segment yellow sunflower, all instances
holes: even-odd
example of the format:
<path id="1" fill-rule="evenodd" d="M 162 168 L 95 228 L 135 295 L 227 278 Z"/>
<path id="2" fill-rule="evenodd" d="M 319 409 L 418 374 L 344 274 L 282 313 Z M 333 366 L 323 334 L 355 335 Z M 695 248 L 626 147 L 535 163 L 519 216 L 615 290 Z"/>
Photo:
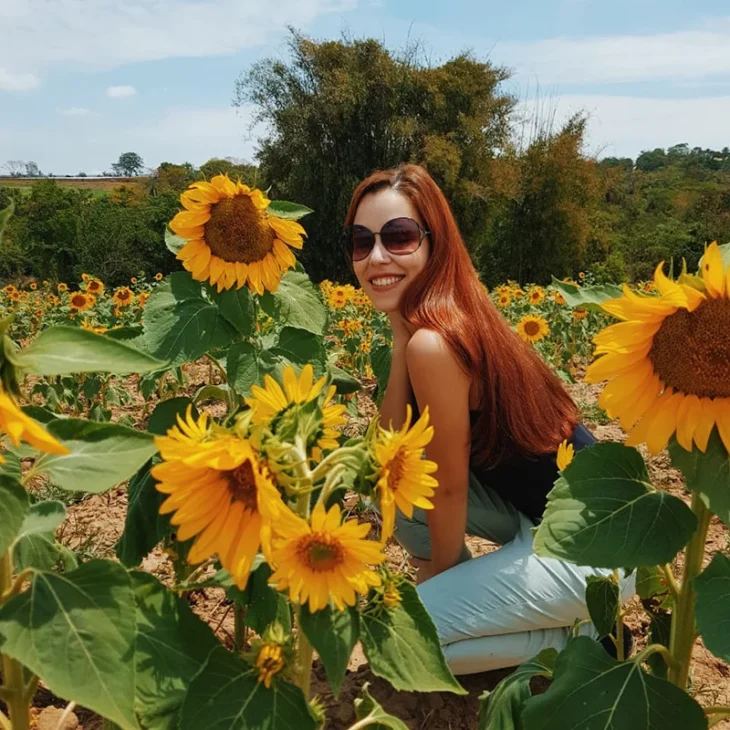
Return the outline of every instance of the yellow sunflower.
<path id="1" fill-rule="evenodd" d="M 218 290 L 229 289 L 234 286 L 238 289 L 247 284 L 252 292 L 276 291 L 283 272 L 295 265 L 296 259 L 289 247 L 302 249 L 305 229 L 296 221 L 282 219 L 267 211 L 270 201 L 261 190 L 231 181 L 226 175 L 217 175 L 208 182 L 195 182 L 180 197 L 185 210 L 178 213 L 170 223 L 170 229 L 189 242 L 178 252 L 177 257 L 196 280 L 217 284 Z"/>
<path id="2" fill-rule="evenodd" d="M 36 282 L 31 282 L 33 283 L 30 283 L 29 287 L 31 291 L 36 291 L 38 287 L 38 286 Z"/>
<path id="3" fill-rule="evenodd" d="M 60 293 L 64 293 L 68 291 L 68 285 L 62 282 L 57 285 L 57 291 Z"/>
<path id="4" fill-rule="evenodd" d="M 318 397 L 326 382 L 325 376 L 314 382 L 312 364 L 307 364 L 302 369 L 298 379 L 292 366 L 288 364 L 283 372 L 283 389 L 269 374 L 264 377 L 264 387 L 253 385 L 251 389 L 251 397 L 246 399 L 246 403 L 253 409 L 252 424 L 257 425 L 268 425 L 291 406 L 307 403 Z M 332 450 L 338 448 L 340 432 L 336 428 L 346 423 L 344 416 L 346 405 L 333 403 L 337 386 L 331 385 L 327 390 L 322 407 L 322 419 L 320 428 L 316 436 L 316 446 L 312 454 L 315 461 L 320 461 L 322 450 Z"/>
<path id="5" fill-rule="evenodd" d="M 154 277 L 155 281 L 160 282 L 164 278 L 162 273 L 159 272 L 154 275 Z"/>
<path id="6" fill-rule="evenodd" d="M 140 308 L 144 307 L 148 298 L 149 298 L 149 293 L 147 292 L 143 292 L 137 295 L 137 303 Z"/>
<path id="7" fill-rule="evenodd" d="M 565 305 L 566 301 L 562 293 L 556 291 L 552 291 L 551 293 L 553 299 L 556 304 L 561 305 Z"/>
<path id="8" fill-rule="evenodd" d="M 498 293 L 497 304 L 499 307 L 504 308 L 510 304 L 511 300 L 511 296 L 508 292 L 504 292 L 499 294 Z"/>
<path id="9" fill-rule="evenodd" d="M 268 642 L 262 642 L 257 653 L 255 662 L 258 675 L 258 682 L 262 682 L 268 690 L 271 686 L 273 677 L 283 669 L 285 665 L 283 647 L 279 644 Z"/>
<path id="10" fill-rule="evenodd" d="M 371 525 L 351 520 L 341 523 L 340 505 L 334 504 L 327 513 L 323 504 L 319 502 L 313 510 L 310 523 L 290 511 L 285 518 L 272 522 L 273 532 L 270 555 L 274 572 L 268 581 L 279 590 L 288 590 L 290 599 L 299 604 L 309 603 L 309 609 L 313 612 L 325 608 L 331 598 L 339 610 L 355 605 L 358 594 L 366 595 L 371 587 L 380 585 L 381 577 L 368 566 L 377 565 L 385 561 L 380 543 L 365 539 Z"/>
<path id="11" fill-rule="evenodd" d="M 519 336 L 526 342 L 535 343 L 543 339 L 549 332 L 549 327 L 545 319 L 539 316 L 526 315 L 516 324 L 516 330 Z"/>
<path id="12" fill-rule="evenodd" d="M 693 441 L 701 451 L 705 452 L 712 429 L 716 425 L 726 449 L 730 452 L 730 266 L 726 272 L 720 248 L 714 243 L 705 250 L 701 268 L 703 292 L 687 283 L 677 283 L 664 276 L 662 261 L 655 270 L 654 281 L 658 296 L 646 296 L 635 293 L 624 285 L 624 296 L 602 303 L 603 309 L 623 321 L 608 327 L 594 337 L 598 359 L 586 370 L 585 381 L 591 383 L 609 380 L 599 399 L 599 404 L 611 418 L 619 418 L 623 428 L 630 432 L 626 443 L 633 446 L 645 441 L 651 454 L 657 454 L 676 430 L 676 440 L 684 449 L 691 450 Z"/>
<path id="13" fill-rule="evenodd" d="M 119 288 L 114 292 L 113 299 L 118 307 L 124 307 L 133 303 L 135 296 L 133 292 L 128 287 L 124 286 Z"/>
<path id="14" fill-rule="evenodd" d="M 16 287 L 11 284 L 7 284 L 3 289 L 4 293 L 11 294 L 17 291 Z"/>
<path id="15" fill-rule="evenodd" d="M 188 555 L 188 562 L 197 565 L 216 553 L 224 569 L 228 570 L 237 586 L 242 590 L 246 586 L 254 559 L 261 545 L 261 532 L 264 516 L 271 518 L 277 515 L 281 498 L 266 469 L 261 464 L 249 441 L 217 431 L 209 426 L 205 415 L 201 415 L 196 423 L 189 410 L 185 419 L 178 418 L 178 425 L 170 429 L 164 437 L 156 437 L 155 442 L 164 461 L 152 468 L 151 473 L 158 482 L 156 486 L 161 493 L 169 495 L 160 507 L 160 514 L 174 513 L 169 521 L 178 528 L 177 538 L 182 541 L 196 537 Z"/>
<path id="16" fill-rule="evenodd" d="M 19 407 L 0 385 L 0 433 L 6 433 L 14 446 L 18 446 L 22 440 L 42 452 L 54 454 L 68 454 L 70 450 L 47 433 L 44 428 L 28 416 Z M 4 463 L 4 458 L 0 454 L 0 463 Z"/>
<path id="17" fill-rule="evenodd" d="M 86 283 L 85 289 L 87 293 L 92 294 L 97 296 L 102 294 L 104 290 L 104 284 L 98 279 L 89 279 Z"/>
<path id="18" fill-rule="evenodd" d="M 575 321 L 580 321 L 588 316 L 588 311 L 583 308 L 577 308 L 573 310 L 572 316 Z"/>
<path id="19" fill-rule="evenodd" d="M 336 286 L 331 291 L 328 298 L 328 303 L 331 308 L 340 309 L 344 307 L 351 298 L 348 291 L 345 286 Z"/>
<path id="20" fill-rule="evenodd" d="M 565 439 L 560 445 L 557 452 L 557 466 L 560 471 L 563 471 L 572 461 L 574 457 L 574 446 Z"/>
<path id="21" fill-rule="evenodd" d="M 77 312 L 84 311 L 92 308 L 96 304 L 96 299 L 93 295 L 80 291 L 72 293 L 69 297 L 69 305 L 72 311 Z"/>
<path id="22" fill-rule="evenodd" d="M 433 505 L 430 499 L 439 483 L 431 474 L 437 470 L 437 464 L 424 458 L 424 448 L 433 438 L 434 429 L 429 424 L 429 411 L 427 406 L 417 422 L 410 428 L 412 413 L 410 405 L 407 405 L 406 421 L 399 431 L 392 431 L 379 427 L 373 446 L 376 465 L 379 470 L 379 476 L 377 484 L 380 500 L 380 508 L 383 519 L 381 542 L 387 541 L 393 534 L 397 507 L 406 517 L 413 518 L 413 508 L 432 509 Z"/>
<path id="23" fill-rule="evenodd" d="M 545 296 L 544 289 L 543 291 L 542 287 L 536 286 L 529 290 L 528 295 L 528 301 L 533 305 L 539 305 L 544 300 Z"/>

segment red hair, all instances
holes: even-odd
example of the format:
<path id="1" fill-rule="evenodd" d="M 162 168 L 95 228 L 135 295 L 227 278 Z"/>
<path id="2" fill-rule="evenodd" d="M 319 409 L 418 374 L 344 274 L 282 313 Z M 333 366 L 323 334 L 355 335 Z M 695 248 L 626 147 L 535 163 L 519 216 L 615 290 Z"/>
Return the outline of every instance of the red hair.
<path id="1" fill-rule="evenodd" d="M 445 339 L 466 373 L 482 384 L 478 418 L 473 426 L 472 457 L 476 465 L 491 468 L 516 454 L 535 455 L 554 452 L 562 440 L 570 438 L 578 422 L 577 408 L 558 378 L 530 345 L 522 341 L 497 310 L 486 290 L 479 280 L 449 205 L 441 190 L 422 166 L 402 163 L 398 168 L 376 171 L 359 184 L 354 193 L 345 220 L 345 225 L 351 224 L 363 197 L 388 187 L 406 196 L 417 210 L 430 234 L 430 256 L 424 268 L 405 291 L 400 307 L 406 321 L 418 327 L 436 331 Z"/>

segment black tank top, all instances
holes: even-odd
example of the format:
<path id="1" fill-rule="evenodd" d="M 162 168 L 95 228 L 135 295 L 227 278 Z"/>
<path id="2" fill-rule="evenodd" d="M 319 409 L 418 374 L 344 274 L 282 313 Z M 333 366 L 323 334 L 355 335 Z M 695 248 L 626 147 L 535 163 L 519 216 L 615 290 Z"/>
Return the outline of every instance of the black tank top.
<path id="1" fill-rule="evenodd" d="M 507 459 L 495 467 L 488 469 L 472 466 L 471 470 L 482 484 L 495 490 L 501 497 L 536 523 L 541 519 L 546 506 L 547 496 L 559 474 L 556 460 L 557 452 L 533 456 L 518 454 Z M 596 438 L 583 424 L 579 424 L 569 441 L 574 447 L 575 452 L 596 442 Z M 473 425 L 478 413 L 471 411 L 470 416 Z"/>
<path id="2" fill-rule="evenodd" d="M 495 467 L 488 469 L 470 464 L 470 470 L 482 484 L 495 490 L 503 500 L 510 503 L 536 523 L 541 519 L 546 506 L 547 496 L 559 474 L 555 452 L 536 456 L 517 454 L 507 459 Z M 568 442 L 573 444 L 575 452 L 596 442 L 595 436 L 583 424 L 579 424 Z M 420 413 L 414 398 L 412 405 L 414 412 L 412 424 L 418 419 Z M 470 420 L 472 427 L 478 417 L 479 411 L 470 411 Z"/>

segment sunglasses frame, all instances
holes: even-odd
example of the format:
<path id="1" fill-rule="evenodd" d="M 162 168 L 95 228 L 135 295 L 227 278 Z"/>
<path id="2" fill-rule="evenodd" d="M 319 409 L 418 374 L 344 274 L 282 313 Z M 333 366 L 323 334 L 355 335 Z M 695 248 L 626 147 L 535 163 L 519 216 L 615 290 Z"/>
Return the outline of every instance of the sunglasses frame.
<path id="1" fill-rule="evenodd" d="M 365 261 L 371 255 L 375 245 L 375 237 L 380 235 L 383 245 L 389 254 L 397 256 L 404 256 L 413 254 L 419 250 L 425 237 L 431 233 L 422 227 L 419 222 L 408 216 L 399 216 L 388 221 L 382 226 L 380 231 L 375 232 L 366 227 L 359 224 L 352 224 L 344 228 L 342 236 L 347 254 L 350 261 L 355 262 Z M 402 253 L 391 251 L 389 247 L 383 242 L 381 232 L 388 224 L 399 220 L 409 220 L 416 224 L 419 234 L 418 244 L 414 250 Z M 353 258 L 354 252 L 354 248 L 351 236 L 355 228 L 366 229 L 372 236 L 373 244 L 365 257 L 357 260 Z"/>

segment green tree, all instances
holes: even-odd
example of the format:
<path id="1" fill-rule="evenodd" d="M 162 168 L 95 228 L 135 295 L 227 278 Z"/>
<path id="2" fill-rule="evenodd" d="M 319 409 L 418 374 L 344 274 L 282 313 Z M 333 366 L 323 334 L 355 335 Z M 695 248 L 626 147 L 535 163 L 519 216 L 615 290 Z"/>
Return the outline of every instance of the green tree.
<path id="1" fill-rule="evenodd" d="M 134 176 L 140 174 L 144 168 L 144 162 L 139 154 L 132 152 L 126 152 L 121 154 L 117 162 L 111 165 L 115 175 L 124 176 Z"/>
<path id="2" fill-rule="evenodd" d="M 486 283 L 493 284 L 507 277 L 522 283 L 532 282 L 548 284 L 553 274 L 559 277 L 574 275 L 582 268 L 585 249 L 591 235 L 592 212 L 598 205 L 600 187 L 595 162 L 582 154 L 586 119 L 581 115 L 575 115 L 556 134 L 546 130 L 539 131 L 523 153 L 514 155 L 505 162 L 515 168 L 513 186 L 493 229 L 489 254 L 484 260 L 483 274 Z"/>
<path id="3" fill-rule="evenodd" d="M 229 157 L 227 158 L 212 158 L 199 167 L 198 173 L 199 179 L 209 180 L 216 175 L 221 174 L 227 174 L 231 179 L 235 180 L 239 179 L 246 184 L 253 186 L 259 186 L 263 183 L 259 178 L 259 171 L 257 166 Z"/>
<path id="4" fill-rule="evenodd" d="M 315 209 L 305 221 L 310 240 L 301 257 L 314 280 L 326 277 L 341 280 L 351 275 L 339 248 L 340 232 L 348 203 L 356 184 L 375 169 L 394 166 L 405 161 L 421 163 L 429 170 L 448 196 L 468 244 L 477 252 L 485 239 L 490 223 L 491 161 L 507 140 L 509 116 L 516 100 L 500 90 L 500 84 L 509 77 L 507 71 L 463 53 L 436 67 L 422 62 L 419 46 L 411 44 L 401 53 L 391 53 L 374 39 L 316 42 L 291 29 L 288 62 L 270 58 L 259 62 L 237 80 L 234 106 L 252 102 L 258 106 L 256 121 L 264 121 L 271 132 L 262 140 L 259 155 L 263 178 L 272 185 L 271 197 L 294 200 Z"/>

